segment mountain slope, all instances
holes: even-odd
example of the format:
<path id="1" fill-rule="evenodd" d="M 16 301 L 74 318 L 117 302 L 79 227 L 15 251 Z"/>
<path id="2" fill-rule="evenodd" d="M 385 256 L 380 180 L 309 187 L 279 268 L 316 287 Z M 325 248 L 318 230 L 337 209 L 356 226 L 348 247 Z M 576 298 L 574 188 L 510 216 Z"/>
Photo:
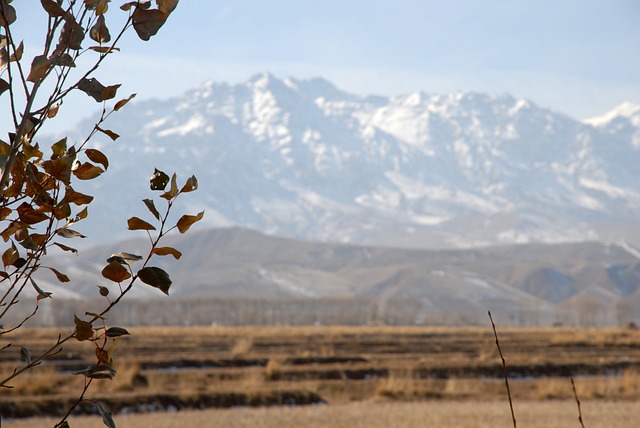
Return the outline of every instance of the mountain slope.
<path id="1" fill-rule="evenodd" d="M 97 196 L 92 214 L 102 227 L 84 231 L 105 241 L 122 236 L 113 232 L 121 229 L 132 206 L 137 214 L 146 214 L 140 200 L 147 197 L 147 179 L 155 166 L 170 173 L 176 170 L 183 179 L 195 173 L 202 188 L 179 207 L 191 211 L 206 209 L 208 226 L 245 226 L 276 235 L 308 239 L 415 247 L 463 247 L 507 243 L 576 241 L 588 239 L 621 240 L 640 243 L 637 212 L 640 207 L 640 184 L 636 167 L 640 163 L 639 124 L 632 107 L 585 123 L 514 97 L 464 92 L 442 95 L 419 92 L 399 97 L 361 97 L 341 91 L 323 79 L 281 79 L 263 73 L 238 86 L 208 82 L 176 99 L 133 103 L 107 126 L 122 135 L 115 144 L 100 137 L 97 145 L 110 156 L 112 166 L 108 174 L 84 190 Z M 90 130 L 91 121 L 80 123 L 75 138 Z"/>

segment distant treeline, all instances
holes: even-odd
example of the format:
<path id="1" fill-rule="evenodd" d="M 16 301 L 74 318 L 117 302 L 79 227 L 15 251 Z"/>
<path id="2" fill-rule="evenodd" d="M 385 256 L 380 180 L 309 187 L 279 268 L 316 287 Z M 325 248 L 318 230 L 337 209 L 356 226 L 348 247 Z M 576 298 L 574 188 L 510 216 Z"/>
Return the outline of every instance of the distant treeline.
<path id="1" fill-rule="evenodd" d="M 228 326 L 267 325 L 487 325 L 487 311 L 467 307 L 457 312 L 440 310 L 417 299 L 403 298 L 382 299 L 378 298 L 310 298 L 284 299 L 236 298 L 211 298 L 140 300 L 125 300 L 112 310 L 109 316 L 109 322 L 124 326 L 140 325 L 183 326 L 224 325 Z M 628 325 L 636 322 L 637 308 L 622 306 L 609 310 L 589 301 L 572 308 L 556 308 L 550 311 L 535 307 L 491 308 L 493 314 L 500 324 L 520 326 L 551 325 L 580 326 Z M 104 305 L 104 300 L 47 300 L 40 303 L 38 326 L 73 326 L 73 313 L 81 317 L 87 312 L 98 312 Z M 34 309 L 25 306 L 22 311 L 24 317 Z M 4 320 L 7 327 L 17 320 Z"/>

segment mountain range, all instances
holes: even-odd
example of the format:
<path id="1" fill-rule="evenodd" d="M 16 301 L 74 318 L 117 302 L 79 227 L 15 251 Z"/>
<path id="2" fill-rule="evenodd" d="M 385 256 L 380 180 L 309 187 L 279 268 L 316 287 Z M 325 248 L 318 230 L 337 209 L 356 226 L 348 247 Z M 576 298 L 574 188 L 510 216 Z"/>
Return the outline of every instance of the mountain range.
<path id="1" fill-rule="evenodd" d="M 115 143 L 100 133 L 94 138 L 95 146 L 107 154 L 111 165 L 106 174 L 78 189 L 97 197 L 89 209 L 91 221 L 77 228 L 101 244 L 126 237 L 126 219 L 132 215 L 149 216 L 141 200 L 152 196 L 147 180 L 155 169 L 177 173 L 179 182 L 194 174 L 199 179 L 199 191 L 186 195 L 175 208 L 177 213 L 207 211 L 200 228 L 242 226 L 276 236 L 308 240 L 412 248 L 467 248 L 500 244 L 608 241 L 640 244 L 640 106 L 625 104 L 599 117 L 584 121 L 512 96 L 465 92 L 446 94 L 416 93 L 392 97 L 354 95 L 339 89 L 325 79 L 282 79 L 265 72 L 239 84 L 207 82 L 176 98 L 131 102 L 101 126 L 121 135 Z M 92 128 L 96 119 L 86 119 L 68 134 L 72 141 L 82 141 Z"/>

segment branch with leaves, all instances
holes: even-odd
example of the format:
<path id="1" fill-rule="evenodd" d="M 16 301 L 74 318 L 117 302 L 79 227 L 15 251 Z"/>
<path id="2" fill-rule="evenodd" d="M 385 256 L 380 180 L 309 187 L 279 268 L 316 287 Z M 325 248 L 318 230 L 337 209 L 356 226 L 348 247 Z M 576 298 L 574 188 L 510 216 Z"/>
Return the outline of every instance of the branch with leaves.
<path id="1" fill-rule="evenodd" d="M 113 32 L 115 19 L 109 7 L 110 0 L 41 0 L 42 9 L 47 18 L 45 39 L 41 44 L 19 39 L 13 24 L 21 18 L 19 8 L 13 6 L 11 0 L 0 0 L 0 101 L 8 104 L 11 117 L 0 122 L 0 126 L 11 126 L 0 130 L 0 234 L 5 246 L 0 249 L 2 265 L 0 269 L 0 322 L 7 319 L 21 301 L 29 300 L 29 289 L 36 290 L 32 313 L 12 325 L 0 326 L 0 337 L 7 337 L 37 315 L 41 302 L 54 297 L 37 283 L 40 272 L 50 271 L 60 283 L 71 281 L 66 274 L 44 263 L 49 250 L 56 248 L 73 254 L 79 251 L 63 241 L 86 237 L 75 229 L 77 224 L 90 218 L 88 208 L 94 197 L 74 190 L 75 182 L 97 179 L 109 169 L 109 161 L 106 155 L 90 145 L 93 138 L 100 132 L 116 142 L 118 133 L 104 128 L 104 121 L 134 98 L 132 94 L 110 105 L 117 95 L 120 84 L 104 85 L 92 74 L 120 50 L 118 44 L 125 33 L 132 28 L 141 40 L 147 41 L 159 31 L 178 4 L 178 0 L 155 0 L 155 7 L 148 1 L 130 1 L 119 8 L 125 15 L 121 25 Z M 176 198 L 197 189 L 197 179 L 191 176 L 180 189 L 175 174 L 170 178 L 166 173 L 156 170 L 150 180 L 150 190 L 162 192 L 160 198 L 167 202 L 162 215 L 151 198 L 143 201 L 154 219 L 150 222 L 137 217 L 128 219 L 128 229 L 147 231 L 150 245 L 147 256 L 121 252 L 110 256 L 101 272 L 103 277 L 119 286 L 114 294 L 109 287 L 100 285 L 97 292 L 107 300 L 104 307 L 74 317 L 75 329 L 65 335 L 60 334 L 44 352 L 34 355 L 18 344 L 5 345 L 0 352 L 18 349 L 22 363 L 9 374 L 0 374 L 0 388 L 10 388 L 12 380 L 61 352 L 65 342 L 76 340 L 93 344 L 96 363 L 74 374 L 85 376 L 85 385 L 78 398 L 57 426 L 68 426 L 67 418 L 79 403 L 91 400 L 86 397 L 92 381 L 112 378 L 117 374 L 113 367 L 113 342 L 129 332 L 123 327 L 108 326 L 107 315 L 139 281 L 168 293 L 171 285 L 169 274 L 151 263 L 155 257 L 170 256 L 178 259 L 182 256 L 176 248 L 159 246 L 161 239 L 176 228 L 182 234 L 203 217 L 204 212 L 194 215 L 183 215 L 174 226 L 167 223 Z M 96 124 L 83 141 L 72 142 L 65 138 L 47 143 L 40 138 L 41 129 L 63 109 L 66 96 L 78 90 L 103 106 Z M 102 403 L 95 404 L 106 425 L 115 426 L 108 410 Z M 25 45 L 40 53 L 31 58 L 24 57 Z"/>

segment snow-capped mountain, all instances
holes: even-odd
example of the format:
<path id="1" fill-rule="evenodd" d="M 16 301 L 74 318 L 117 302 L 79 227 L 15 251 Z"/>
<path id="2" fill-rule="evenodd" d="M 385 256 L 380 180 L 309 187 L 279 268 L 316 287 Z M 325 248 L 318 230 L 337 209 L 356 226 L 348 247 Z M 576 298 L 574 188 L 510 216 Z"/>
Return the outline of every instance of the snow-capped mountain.
<path id="1" fill-rule="evenodd" d="M 147 179 L 156 167 L 168 173 L 176 171 L 181 182 L 194 173 L 201 184 L 198 192 L 186 195 L 180 208 L 192 214 L 205 208 L 207 226 L 238 225 L 288 237 L 317 240 L 419 247 L 467 246 L 534 241 L 618 240 L 640 243 L 640 107 L 626 104 L 602 117 L 583 122 L 512 96 L 462 92 L 442 95 L 420 92 L 394 97 L 362 97 L 344 92 L 324 79 L 280 79 L 266 72 L 238 85 L 207 82 L 175 99 L 130 103 L 104 126 L 122 135 L 115 143 L 99 135 L 95 144 L 111 158 L 109 172 L 82 190 L 97 196 L 89 211 L 94 220 L 81 230 L 102 240 L 122 237 L 130 214 L 147 214 L 140 200 L 150 196 Z M 73 135 L 78 139 L 89 132 L 95 120 L 83 121 Z"/>

